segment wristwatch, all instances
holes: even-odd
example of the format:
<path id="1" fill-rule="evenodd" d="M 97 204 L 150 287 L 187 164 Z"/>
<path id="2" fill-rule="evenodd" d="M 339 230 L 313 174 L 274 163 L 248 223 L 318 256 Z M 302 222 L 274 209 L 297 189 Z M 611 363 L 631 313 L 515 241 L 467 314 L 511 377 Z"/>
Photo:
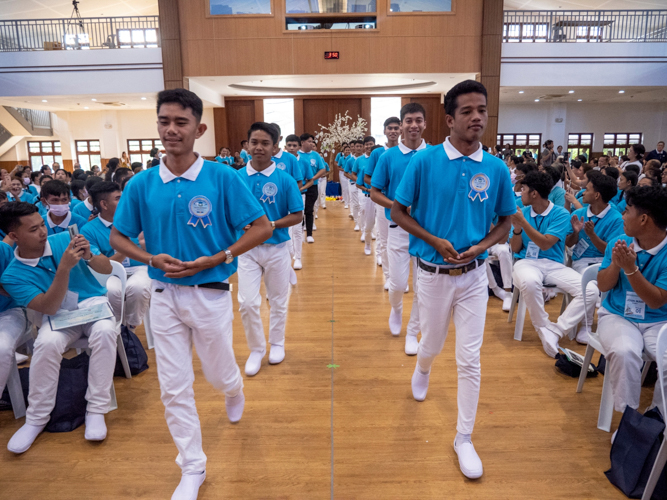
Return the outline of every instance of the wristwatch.
<path id="1" fill-rule="evenodd" d="M 275 230 L 276 228 L 275 221 L 270 221 L 271 223 L 272 230 Z"/>
<path id="2" fill-rule="evenodd" d="M 234 259 L 234 257 L 231 251 L 227 249 L 228 250 L 225 250 L 226 257 L 225 264 L 229 264 L 233 263 Z"/>

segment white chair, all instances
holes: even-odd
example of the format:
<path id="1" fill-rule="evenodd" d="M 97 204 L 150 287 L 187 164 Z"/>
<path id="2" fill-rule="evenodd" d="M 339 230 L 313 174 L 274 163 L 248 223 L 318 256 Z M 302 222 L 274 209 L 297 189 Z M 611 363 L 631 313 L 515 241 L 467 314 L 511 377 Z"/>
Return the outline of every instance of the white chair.
<path id="1" fill-rule="evenodd" d="M 517 310 L 517 317 L 515 327 L 514 339 L 518 341 L 522 340 L 524 326 L 526 313 L 527 308 L 525 302 L 521 296 L 519 288 L 515 284 L 513 292 L 512 302 L 508 316 L 508 323 L 512 322 L 515 309 Z M 543 285 L 545 289 L 551 290 L 559 294 L 563 294 L 563 299 L 559 315 L 563 313 L 570 301 L 570 296 L 563 290 L 555 286 Z"/>
<path id="2" fill-rule="evenodd" d="M 658 335 L 656 349 L 656 357 L 659 388 L 655 389 L 661 391 L 662 401 L 662 408 L 660 408 L 664 419 L 667 414 L 667 402 L 665 399 L 665 392 L 664 387 L 667 374 L 667 364 L 664 359 L 667 355 L 667 324 L 661 328 Z M 650 500 L 659 478 L 667 462 L 667 435 L 665 435 L 654 464 L 641 500 Z"/>
<path id="3" fill-rule="evenodd" d="M 598 429 L 610 432 L 611 424 L 613 413 L 613 397 L 612 393 L 611 382 L 608 376 L 603 376 L 603 384 L 598 421 L 597 425 Z M 587 377 L 588 368 L 595 350 L 606 356 L 606 352 L 602 346 L 598 333 L 591 331 L 589 334 L 589 339 L 584 358 L 583 366 L 587 368 L 581 370 L 576 392 L 581 393 Z M 586 312 L 586 289 L 589 282 L 597 280 L 597 274 L 600 267 L 600 263 L 587 267 L 582 276 L 582 288 L 584 300 L 584 307 Z M 644 362 L 641 379 L 643 384 L 647 374 L 650 364 L 650 359 L 643 354 Z M 607 293 L 602 293 L 603 300 Z"/>
<path id="4" fill-rule="evenodd" d="M 15 356 L 12 356 L 12 364 L 7 382 L 7 387 L 14 414 L 16 419 L 24 417 L 26 413 L 26 408 L 18 367 Z M 17 348 L 27 344 L 29 352 L 32 352 L 32 346 L 34 342 L 33 331 L 33 325 L 27 321 L 25 330 L 17 343 Z"/>

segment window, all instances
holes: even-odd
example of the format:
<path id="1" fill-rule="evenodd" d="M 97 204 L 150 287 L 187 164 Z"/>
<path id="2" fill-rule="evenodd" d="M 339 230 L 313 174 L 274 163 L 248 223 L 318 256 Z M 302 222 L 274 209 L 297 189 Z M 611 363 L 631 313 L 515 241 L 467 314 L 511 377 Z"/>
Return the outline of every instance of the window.
<path id="1" fill-rule="evenodd" d="M 256 0 L 252 1 L 246 0 L 209 0 L 209 11 L 210 15 L 267 15 L 271 15 L 271 0 Z M 312 12 L 318 12 L 316 9 Z"/>
<path id="2" fill-rule="evenodd" d="M 376 140 L 377 144 L 382 145 L 387 141 L 384 133 L 384 123 L 386 119 L 393 116 L 398 117 L 400 116 L 401 104 L 401 97 L 371 97 L 371 109 L 370 122 L 371 134 Z"/>
<path id="3" fill-rule="evenodd" d="M 286 0 L 286 14 L 290 15 L 295 14 L 308 14 L 317 13 L 324 14 L 353 13 L 376 13 L 376 0 L 350 0 L 346 1 L 336 0 L 320 0 L 316 2 L 309 0 Z"/>
<path id="4" fill-rule="evenodd" d="M 163 145 L 159 139 L 138 139 L 136 140 L 128 140 L 128 151 L 131 163 L 140 162 L 145 165 L 145 164 L 150 157 L 150 153 L 151 149 L 156 148 L 159 150 L 163 150 Z"/>
<path id="5" fill-rule="evenodd" d="M 295 131 L 294 117 L 294 99 L 277 99 L 264 99 L 264 121 L 268 123 L 275 123 L 279 125 L 281 129 L 281 136 L 286 137 Z M 285 142 L 284 138 L 280 141 L 280 148 L 284 147 Z"/>
<path id="6" fill-rule="evenodd" d="M 62 166 L 63 162 L 61 150 L 61 145 L 60 141 L 43 141 L 37 142 L 29 141 L 27 144 L 30 163 L 33 171 L 38 170 L 44 165 L 52 166 L 53 162 L 57 162 Z"/>
<path id="7" fill-rule="evenodd" d="M 67 50 L 90 49 L 89 35 L 86 33 L 82 33 L 80 34 L 65 34 L 64 41 L 65 49 Z"/>
<path id="8" fill-rule="evenodd" d="M 154 48 L 158 47 L 157 29 L 153 28 L 149 28 L 147 29 L 124 29 L 118 30 L 118 44 L 120 48 Z"/>
<path id="9" fill-rule="evenodd" d="M 577 26 L 576 31 L 576 42 L 598 42 L 602 40 L 603 26 Z"/>
<path id="10" fill-rule="evenodd" d="M 75 143 L 77 160 L 83 170 L 90 170 L 93 165 L 101 166 L 100 140 L 76 140 Z"/>
<path id="11" fill-rule="evenodd" d="M 642 133 L 604 133 L 604 143 L 603 150 L 604 154 L 612 156 L 621 156 L 626 154 L 629 147 L 633 144 L 642 144 Z"/>
<path id="12" fill-rule="evenodd" d="M 549 29 L 548 24 L 544 23 L 505 23 L 503 29 L 503 38 L 505 42 L 546 42 Z"/>
<path id="13" fill-rule="evenodd" d="M 528 149 L 536 160 L 540 151 L 541 139 L 541 134 L 533 134 L 522 133 L 518 134 L 497 134 L 497 143 L 503 150 L 508 143 L 516 156 L 520 155 Z"/>
<path id="14" fill-rule="evenodd" d="M 590 160 L 590 154 L 592 150 L 593 137 L 593 133 L 570 133 L 568 136 L 568 141 L 567 150 L 571 158 L 575 159 L 578 155 L 583 154 Z"/>
<path id="15" fill-rule="evenodd" d="M 403 13 L 452 12 L 452 0 L 390 0 L 390 13 Z"/>

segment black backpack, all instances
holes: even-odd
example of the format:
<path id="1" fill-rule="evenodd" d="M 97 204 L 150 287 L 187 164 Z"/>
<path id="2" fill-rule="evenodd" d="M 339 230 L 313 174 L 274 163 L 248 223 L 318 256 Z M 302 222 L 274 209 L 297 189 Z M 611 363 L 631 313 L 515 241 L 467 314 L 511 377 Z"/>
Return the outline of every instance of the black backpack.
<path id="1" fill-rule="evenodd" d="M 124 325 L 121 328 L 121 335 L 129 365 L 131 374 L 136 375 L 144 371 L 149 368 L 147 354 L 143 346 L 137 336 Z M 118 377 L 125 377 L 125 373 L 119 356 L 117 356 L 117 360 L 114 375 Z"/>

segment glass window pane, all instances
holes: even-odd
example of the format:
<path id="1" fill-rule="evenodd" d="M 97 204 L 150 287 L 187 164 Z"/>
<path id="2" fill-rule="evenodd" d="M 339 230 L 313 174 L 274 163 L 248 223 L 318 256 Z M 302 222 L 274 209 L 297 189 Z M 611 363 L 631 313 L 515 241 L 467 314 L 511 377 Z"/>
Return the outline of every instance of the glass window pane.
<path id="1" fill-rule="evenodd" d="M 615 134 L 611 134 L 605 133 L 604 136 L 604 144 L 606 145 L 610 145 L 615 144 Z"/>
<path id="2" fill-rule="evenodd" d="M 30 158 L 30 162 L 33 170 L 39 170 L 42 166 L 43 165 L 41 156 L 33 156 Z"/>
<path id="3" fill-rule="evenodd" d="M 154 141 L 155 146 L 153 146 L 159 150 L 163 150 L 164 148 L 160 140 L 158 139 Z"/>
<path id="4" fill-rule="evenodd" d="M 142 45 L 144 42 L 144 34 L 143 30 L 132 30 L 132 39 L 133 45 L 137 45 L 138 44 Z"/>
<path id="5" fill-rule="evenodd" d="M 617 134 L 616 137 L 616 143 L 619 144 L 627 144 L 627 140 L 628 140 L 627 134 Z"/>
<path id="6" fill-rule="evenodd" d="M 99 152 L 100 150 L 100 141 L 89 141 L 89 151 L 95 152 Z"/>
<path id="7" fill-rule="evenodd" d="M 530 38 L 533 36 L 534 30 L 534 25 L 530 24 L 524 24 L 523 27 L 522 32 L 522 36 L 525 38 Z"/>
<path id="8" fill-rule="evenodd" d="M 535 36 L 537 37 L 541 37 L 546 38 L 548 30 L 548 25 L 544 24 L 539 24 L 535 26 Z"/>
<path id="9" fill-rule="evenodd" d="M 534 146 L 539 146 L 540 142 L 540 135 L 530 135 L 529 138 L 529 145 Z"/>
<path id="10" fill-rule="evenodd" d="M 119 30 L 118 33 L 118 39 L 120 43 L 124 43 L 129 44 L 131 43 L 131 34 L 130 30 Z"/>
<path id="11" fill-rule="evenodd" d="M 524 135 L 521 134 L 517 135 L 516 136 L 516 144 L 519 145 L 527 145 L 527 135 L 523 134 Z"/>
<path id="12" fill-rule="evenodd" d="M 88 151 L 88 145 L 87 141 L 76 141 L 76 148 L 77 152 L 84 152 Z"/>
<path id="13" fill-rule="evenodd" d="M 244 0 L 210 0 L 210 15 L 225 15 L 248 14 L 271 14 L 271 5 L 270 0 L 256 0 L 252 1 Z M 306 12 L 321 12 L 318 9 L 320 2 L 309 2 L 313 5 L 313 9 Z M 290 12 L 290 1 L 288 0 L 287 5 L 287 12 Z M 306 13 L 305 9 L 301 11 Z M 328 11 L 324 8 L 324 12 Z"/>
<path id="14" fill-rule="evenodd" d="M 101 163 L 101 157 L 98 153 L 97 155 L 93 154 L 91 155 L 90 156 L 89 154 L 91 163 L 94 164 L 100 165 Z"/>
<path id="15" fill-rule="evenodd" d="M 42 152 L 47 153 L 51 153 L 53 152 L 52 143 L 50 142 L 42 142 L 41 144 Z"/>
<path id="16" fill-rule="evenodd" d="M 54 157 L 51 155 L 43 155 L 42 158 L 43 164 L 51 166 L 52 165 L 54 161 Z"/>
<path id="17" fill-rule="evenodd" d="M 146 42 L 153 43 L 157 43 L 157 31 L 154 29 L 149 29 L 145 30 L 145 38 Z"/>
<path id="18" fill-rule="evenodd" d="M 496 142 L 498 146 L 500 144 L 502 140 L 502 136 L 501 135 L 497 135 L 497 140 Z"/>
<path id="19" fill-rule="evenodd" d="M 55 158 L 55 162 L 58 162 L 61 168 L 63 167 L 63 160 L 61 155 L 56 155 Z"/>
<path id="20" fill-rule="evenodd" d="M 38 142 L 28 142 L 28 148 L 30 153 L 39 153 L 40 151 L 40 146 Z"/>
<path id="21" fill-rule="evenodd" d="M 391 0 L 390 8 L 392 12 L 448 12 L 452 10 L 452 0 Z M 373 5 L 373 10 L 360 11 L 363 12 L 375 12 L 375 2 L 371 0 Z M 359 12 L 359 10 L 356 11 L 350 10 L 348 0 L 348 12 Z M 360 3 L 365 3 L 362 1 L 356 0 Z"/>
<path id="22" fill-rule="evenodd" d="M 55 152 L 61 152 L 61 145 L 60 141 L 56 141 L 52 144 L 54 144 Z"/>
<path id="23" fill-rule="evenodd" d="M 592 134 L 582 134 L 581 137 L 581 144 L 588 145 L 590 145 L 592 141 Z"/>
<path id="24" fill-rule="evenodd" d="M 641 134 L 629 134 L 629 144 L 639 144 L 641 141 Z"/>
<path id="25" fill-rule="evenodd" d="M 518 24 L 510 24 L 508 30 L 508 37 L 511 38 L 518 38 L 519 36 L 521 26 Z"/>
<path id="26" fill-rule="evenodd" d="M 82 154 L 78 156 L 78 160 L 80 165 L 83 170 L 90 170 L 91 168 L 90 158 L 89 155 Z"/>
<path id="27" fill-rule="evenodd" d="M 151 159 L 149 154 L 142 154 L 141 156 L 141 160 L 144 165 L 145 165 L 148 160 Z"/>
<path id="28" fill-rule="evenodd" d="M 150 152 L 150 151 L 153 147 L 153 141 L 151 140 L 142 140 L 141 143 L 141 151 L 146 151 Z"/>
<path id="29" fill-rule="evenodd" d="M 129 146 L 128 146 L 130 151 L 140 151 L 140 142 L 137 140 L 129 140 L 128 142 Z"/>
<path id="30" fill-rule="evenodd" d="M 283 138 L 293 133 L 295 128 L 294 119 L 294 99 L 264 99 L 264 121 L 270 123 L 275 123 L 279 125 L 281 129 L 281 134 Z M 280 147 L 284 147 L 284 138 L 280 142 Z M 371 98 L 371 117 L 372 115 L 372 100 Z M 160 144 L 160 148 L 163 146 Z M 226 146 L 231 147 L 231 145 Z"/>
<path id="31" fill-rule="evenodd" d="M 568 141 L 568 145 L 576 145 L 579 143 L 579 139 L 578 135 L 570 135 Z"/>
<path id="32" fill-rule="evenodd" d="M 371 116 L 370 125 L 371 131 L 370 135 L 374 136 L 378 145 L 383 145 L 387 140 L 384 131 L 384 123 L 387 118 L 394 116 L 400 116 L 401 102 L 401 97 L 371 97 Z M 353 117 L 353 122 L 357 117 Z"/>
<path id="33" fill-rule="evenodd" d="M 138 162 L 142 162 L 142 155 L 138 154 L 130 154 L 130 161 L 131 163 Z"/>
<path id="34" fill-rule="evenodd" d="M 509 135 L 509 134 L 507 135 L 503 135 L 503 143 L 505 144 L 509 144 L 513 145 L 514 143 L 514 135 Z"/>

